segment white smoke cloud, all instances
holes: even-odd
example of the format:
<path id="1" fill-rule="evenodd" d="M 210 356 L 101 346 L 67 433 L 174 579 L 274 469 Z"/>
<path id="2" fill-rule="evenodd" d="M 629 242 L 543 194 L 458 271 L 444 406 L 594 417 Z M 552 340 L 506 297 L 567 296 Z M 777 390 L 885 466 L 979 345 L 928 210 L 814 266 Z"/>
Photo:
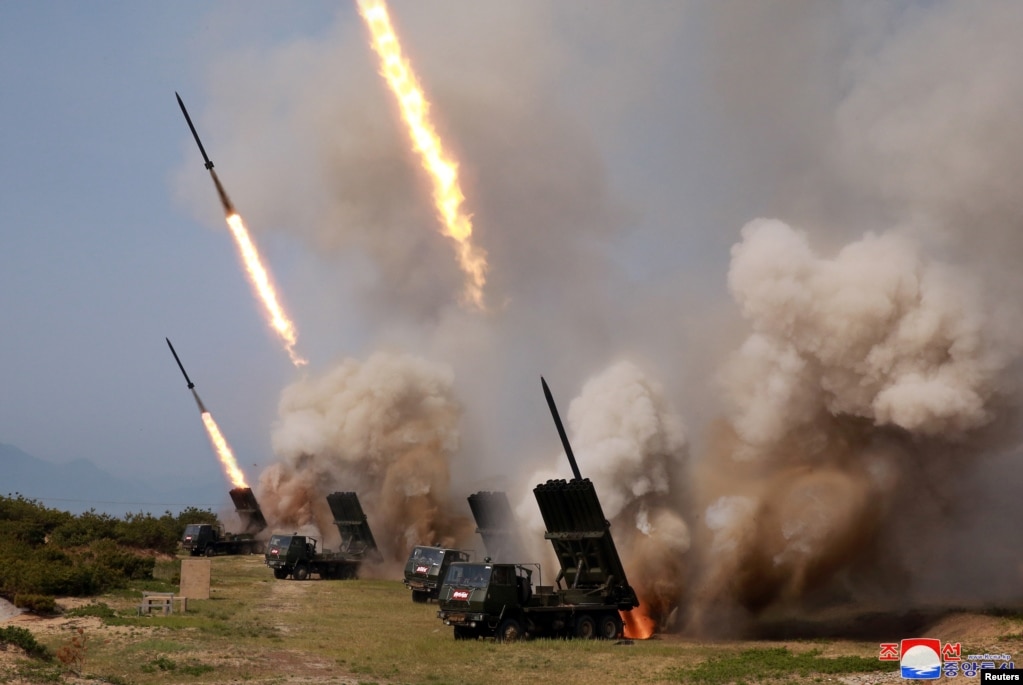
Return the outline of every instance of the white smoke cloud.
<path id="1" fill-rule="evenodd" d="M 458 424 L 462 410 L 451 395 L 452 369 L 415 357 L 380 352 L 361 362 L 349 358 L 321 377 L 305 377 L 284 390 L 280 404 L 280 417 L 273 433 L 274 450 L 281 460 L 261 476 L 259 501 L 270 518 L 279 525 L 318 525 L 322 534 L 335 537 L 324 497 L 335 490 L 356 490 L 377 540 L 395 560 L 402 560 L 412 545 L 452 540 L 464 536 L 464 522 L 449 511 L 449 485 L 451 460 L 458 448 Z"/>
<path id="2" fill-rule="evenodd" d="M 990 333 L 999 327 L 985 317 L 984 297 L 974 276 L 923 256 L 914 241 L 898 234 L 869 235 L 845 247 L 831 260 L 812 253 L 806 235 L 778 221 L 758 220 L 744 226 L 742 242 L 734 247 L 728 285 L 756 334 L 743 346 L 726 382 L 737 412 L 735 423 L 740 436 L 754 445 L 779 440 L 789 431 L 816 418 L 815 410 L 864 418 L 879 426 L 891 425 L 922 435 L 954 436 L 981 427 L 993 419 L 988 406 L 1012 357 Z"/>
<path id="3" fill-rule="evenodd" d="M 685 579 L 685 555 L 690 545 L 689 529 L 683 517 L 681 480 L 689 450 L 683 423 L 664 397 L 662 388 L 631 361 L 618 361 L 587 381 L 569 407 L 566 428 L 582 476 L 592 481 L 630 581 L 656 619 L 665 620 L 681 601 Z M 530 489 L 516 509 L 517 516 L 531 522 L 533 540 L 542 538 L 543 526 Z M 526 481 L 530 486 L 555 478 L 572 478 L 563 452 L 557 469 L 536 471 Z"/>

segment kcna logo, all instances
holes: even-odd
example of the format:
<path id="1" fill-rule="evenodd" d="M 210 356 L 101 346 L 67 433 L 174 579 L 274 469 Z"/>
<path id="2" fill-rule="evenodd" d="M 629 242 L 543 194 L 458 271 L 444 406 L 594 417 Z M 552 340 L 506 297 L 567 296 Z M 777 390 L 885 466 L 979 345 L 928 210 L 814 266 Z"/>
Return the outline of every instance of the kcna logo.
<path id="1" fill-rule="evenodd" d="M 879 661 L 899 661 L 901 677 L 905 679 L 932 680 L 942 677 L 953 678 L 960 675 L 970 678 L 976 677 L 981 672 L 998 669 L 1000 675 L 1018 673 L 1010 655 L 1006 654 L 971 654 L 964 661 L 960 642 L 942 644 L 940 640 L 931 638 L 904 639 L 898 643 L 880 643 Z M 990 679 L 1004 679 L 999 676 Z"/>
<path id="2" fill-rule="evenodd" d="M 900 667 L 902 679 L 938 679 L 941 675 L 942 661 L 941 643 L 939 639 L 925 638 L 916 638 L 901 640 L 901 650 Z M 957 652 L 961 650 L 960 645 L 956 643 Z"/>

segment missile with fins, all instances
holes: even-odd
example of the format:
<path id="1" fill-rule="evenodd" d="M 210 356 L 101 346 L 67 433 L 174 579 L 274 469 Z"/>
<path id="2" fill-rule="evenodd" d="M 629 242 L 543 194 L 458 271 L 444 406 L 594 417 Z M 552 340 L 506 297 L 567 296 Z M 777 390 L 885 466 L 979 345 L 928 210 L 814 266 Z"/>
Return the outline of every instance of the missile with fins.
<path id="1" fill-rule="evenodd" d="M 571 467 L 575 480 L 583 480 L 559 414 L 552 394 L 544 378 L 541 376 L 542 387 L 559 435 Z"/>
<path id="2" fill-rule="evenodd" d="M 165 339 L 186 381 L 188 390 L 194 389 L 195 385 L 190 379 L 187 374 L 180 359 L 168 338 Z"/>
<path id="3" fill-rule="evenodd" d="M 186 372 L 181 361 L 168 337 L 165 339 L 186 381 L 187 387 L 192 393 L 198 407 L 200 414 L 204 414 L 208 411 L 205 407 L 195 388 L 195 384 L 191 381 Z"/>
<path id="4" fill-rule="evenodd" d="M 210 173 L 223 206 L 226 214 L 229 216 L 236 213 L 231 202 L 226 193 L 214 169 L 214 165 L 207 154 L 184 104 L 179 94 L 175 93 L 179 105 L 203 158 L 205 167 Z"/>
<path id="5" fill-rule="evenodd" d="M 179 105 L 194 138 L 199 148 L 204 160 L 206 170 L 212 170 L 214 166 L 213 162 L 209 158 L 203 146 L 191 119 L 183 102 L 179 94 L 175 93 Z"/>

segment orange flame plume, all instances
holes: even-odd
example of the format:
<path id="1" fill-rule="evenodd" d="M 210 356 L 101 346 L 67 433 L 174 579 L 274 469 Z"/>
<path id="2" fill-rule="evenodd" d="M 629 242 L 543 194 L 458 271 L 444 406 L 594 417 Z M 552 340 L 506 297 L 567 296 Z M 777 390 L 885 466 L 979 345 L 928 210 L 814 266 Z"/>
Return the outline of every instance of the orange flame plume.
<path id="1" fill-rule="evenodd" d="M 632 639 L 645 639 L 649 638 L 654 634 L 656 626 L 655 620 L 649 616 L 649 605 L 641 599 L 639 607 L 627 612 L 620 612 L 624 623 L 624 637 Z"/>
<path id="2" fill-rule="evenodd" d="M 391 24 L 385 2 L 381 0 L 357 0 L 360 12 L 373 38 L 373 47 L 381 59 L 383 76 L 397 99 L 415 148 L 421 157 L 422 165 L 431 176 L 434 187 L 434 201 L 444 225 L 443 234 L 455 240 L 460 267 L 467 276 L 465 298 L 478 307 L 483 309 L 483 290 L 487 265 L 485 251 L 471 244 L 472 226 L 470 217 L 462 211 L 461 206 L 464 199 L 458 180 L 457 163 L 445 152 L 441 141 L 428 117 L 429 105 L 409 63 L 402 55 L 402 50 Z"/>
<path id="3" fill-rule="evenodd" d="M 235 488 L 244 488 L 248 487 L 244 476 L 239 467 L 231 449 L 219 429 L 211 414 L 206 410 L 201 416 L 212 444 L 225 470 L 227 476 Z"/>
<path id="4" fill-rule="evenodd" d="M 263 265 L 258 251 L 251 239 L 241 218 L 237 213 L 231 212 L 226 219 L 239 250 L 248 276 L 267 312 L 271 326 L 282 340 L 292 362 L 296 366 L 303 366 L 307 361 L 298 355 L 294 350 L 297 340 L 297 335 L 295 327 L 291 320 L 287 317 L 278 301 L 277 295 L 266 270 Z"/>

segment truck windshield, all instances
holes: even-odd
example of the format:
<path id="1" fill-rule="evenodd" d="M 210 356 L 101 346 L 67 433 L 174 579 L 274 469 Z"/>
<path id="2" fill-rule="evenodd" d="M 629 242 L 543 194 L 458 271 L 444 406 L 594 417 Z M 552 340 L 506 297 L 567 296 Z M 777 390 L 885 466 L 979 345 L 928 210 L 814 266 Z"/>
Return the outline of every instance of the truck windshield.
<path id="1" fill-rule="evenodd" d="M 440 565 L 443 559 L 443 551 L 435 548 L 417 547 L 413 550 L 412 560 L 418 564 L 429 565 Z"/>
<path id="2" fill-rule="evenodd" d="M 190 524 L 185 527 L 184 535 L 187 537 L 197 537 L 202 527 L 198 524 Z"/>
<path id="3" fill-rule="evenodd" d="M 483 588 L 489 584 L 492 569 L 491 566 L 482 564 L 453 564 L 448 571 L 445 580 L 445 584 L 460 587 Z"/>
<path id="4" fill-rule="evenodd" d="M 286 535 L 272 535 L 269 541 L 267 549 L 272 553 L 275 549 L 279 551 L 285 551 L 290 547 L 292 536 Z"/>

